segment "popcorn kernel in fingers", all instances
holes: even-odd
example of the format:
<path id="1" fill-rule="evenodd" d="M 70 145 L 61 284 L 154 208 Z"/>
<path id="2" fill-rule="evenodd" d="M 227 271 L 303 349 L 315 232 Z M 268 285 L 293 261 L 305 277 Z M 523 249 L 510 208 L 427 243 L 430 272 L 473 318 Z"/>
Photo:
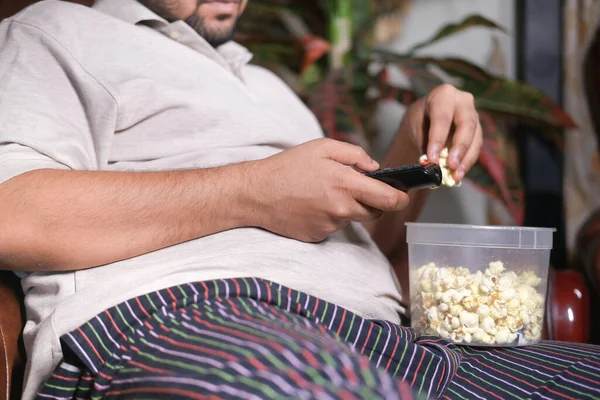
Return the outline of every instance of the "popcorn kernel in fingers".
<path id="1" fill-rule="evenodd" d="M 462 181 L 457 183 L 452 174 L 452 171 L 449 167 L 447 158 L 448 158 L 449 151 L 448 148 L 444 148 L 440 154 L 440 158 L 438 163 L 442 171 L 442 185 L 449 187 L 461 187 Z M 419 163 L 423 164 L 429 162 L 428 158 L 426 153 L 419 158 Z"/>

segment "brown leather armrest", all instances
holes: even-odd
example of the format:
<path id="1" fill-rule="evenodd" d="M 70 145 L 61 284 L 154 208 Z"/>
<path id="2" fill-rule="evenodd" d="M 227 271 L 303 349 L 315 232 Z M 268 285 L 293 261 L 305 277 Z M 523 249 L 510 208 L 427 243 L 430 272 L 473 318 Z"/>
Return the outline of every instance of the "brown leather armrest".
<path id="1" fill-rule="evenodd" d="M 552 270 L 550 273 L 550 279 L 548 291 L 548 304 L 546 312 L 546 317 L 547 339 L 576 343 L 589 343 L 590 339 L 590 295 L 584 275 L 580 272 L 573 270 L 560 270 L 556 271 Z"/>
<path id="2" fill-rule="evenodd" d="M 20 286 L 19 280 L 12 272 L 0 271 L 0 400 L 19 399 L 23 380 L 24 368 L 25 361 L 24 352 L 21 336 L 24 322 L 24 315 L 22 303 L 22 292 Z"/>

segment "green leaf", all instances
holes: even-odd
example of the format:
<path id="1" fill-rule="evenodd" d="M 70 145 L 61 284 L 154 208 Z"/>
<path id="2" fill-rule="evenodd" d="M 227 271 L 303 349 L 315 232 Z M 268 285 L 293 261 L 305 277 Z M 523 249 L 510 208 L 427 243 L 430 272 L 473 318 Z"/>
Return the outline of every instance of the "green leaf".
<path id="1" fill-rule="evenodd" d="M 576 126 L 571 117 L 556 104 L 551 98 L 535 88 L 521 82 L 495 78 L 485 82 L 479 82 L 468 80 L 462 81 L 461 89 L 473 94 L 477 108 L 483 110 L 499 114 L 513 116 L 533 123 L 544 124 L 557 128 L 568 128 Z"/>
<path id="2" fill-rule="evenodd" d="M 411 57 L 412 62 L 434 65 L 438 67 L 448 74 L 458 78 L 479 82 L 484 82 L 493 79 L 494 77 L 481 68 L 461 58 L 445 58 L 423 57 Z"/>
<path id="3" fill-rule="evenodd" d="M 516 117 L 531 123 L 543 124 L 555 128 L 564 128 L 575 127 L 575 124 L 569 115 L 560 108 L 551 98 L 532 86 L 520 82 L 492 76 L 479 67 L 459 58 L 408 57 L 386 52 L 379 52 L 386 58 L 393 61 L 409 78 L 418 97 L 426 96 L 430 90 L 443 83 L 442 79 L 429 69 L 431 65 L 435 65 L 448 74 L 460 79 L 458 86 L 463 90 L 473 94 L 478 109 L 502 115 Z M 544 133 L 552 143 L 561 144 L 561 137 L 554 131 Z"/>
<path id="4" fill-rule="evenodd" d="M 488 19 L 479 15 L 470 15 L 458 23 L 454 23 L 446 25 L 440 29 L 437 33 L 430 38 L 422 42 L 417 44 L 410 49 L 408 53 L 413 53 L 418 50 L 457 33 L 472 27 L 483 27 L 500 30 L 501 31 L 506 32 L 505 28 Z"/>
<path id="5" fill-rule="evenodd" d="M 301 83 L 303 87 L 310 88 L 314 86 L 320 82 L 323 78 L 323 74 L 321 69 L 317 65 L 313 64 L 304 71 L 300 78 Z"/>

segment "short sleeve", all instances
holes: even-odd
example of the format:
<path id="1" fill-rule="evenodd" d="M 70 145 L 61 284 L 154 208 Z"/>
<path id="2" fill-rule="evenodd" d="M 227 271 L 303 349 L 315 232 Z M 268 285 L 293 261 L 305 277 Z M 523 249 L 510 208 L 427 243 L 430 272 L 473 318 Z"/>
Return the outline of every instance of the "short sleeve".
<path id="1" fill-rule="evenodd" d="M 107 145 L 108 135 L 113 132 L 116 104 L 109 91 L 92 76 L 86 70 L 69 50 L 56 38 L 47 34 L 40 28 L 13 20 L 5 20 L 0 25 L 0 183 L 25 172 L 41 169 L 99 170 Z"/>

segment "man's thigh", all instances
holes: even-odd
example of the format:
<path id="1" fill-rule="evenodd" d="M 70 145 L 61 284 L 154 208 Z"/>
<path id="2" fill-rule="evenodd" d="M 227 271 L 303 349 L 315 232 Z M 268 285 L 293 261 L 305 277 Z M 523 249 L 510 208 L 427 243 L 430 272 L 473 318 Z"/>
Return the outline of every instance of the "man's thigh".
<path id="1" fill-rule="evenodd" d="M 461 347 L 456 350 L 462 355 L 460 365 L 443 398 L 460 399 L 570 399 L 600 399 L 600 347 L 591 345 L 554 342 L 543 342 L 533 346 L 514 348 L 479 348 Z"/>
<path id="2" fill-rule="evenodd" d="M 140 333 L 134 350 L 129 352 L 123 364 L 126 368 L 116 371 L 105 393 L 108 397 L 118 396 L 135 397 L 161 394 L 168 398 L 179 397 L 193 398 L 199 395 L 215 395 L 220 397 L 253 398 L 313 398 L 317 395 L 323 398 L 400 398 L 400 384 L 389 375 L 378 370 L 362 357 L 329 334 L 320 330 L 315 323 L 252 299 L 211 300 L 176 311 L 161 323 L 153 323 Z"/>
<path id="3" fill-rule="evenodd" d="M 336 308 L 310 296 L 275 286 L 268 282 L 255 280 L 256 288 L 246 293 L 234 282 L 221 281 L 215 290 L 202 290 L 210 285 L 190 285 L 168 289 L 130 300 L 102 313 L 75 331 L 64 336 L 65 360 L 43 387 L 40 397 L 75 398 L 206 398 L 376 398 L 403 399 L 414 398 L 409 387 L 361 354 L 367 352 L 389 368 L 397 367 L 382 354 L 393 354 L 375 340 L 375 330 L 383 331 L 378 325 L 346 312 L 332 313 Z M 391 341 L 398 347 L 399 338 Z"/>

